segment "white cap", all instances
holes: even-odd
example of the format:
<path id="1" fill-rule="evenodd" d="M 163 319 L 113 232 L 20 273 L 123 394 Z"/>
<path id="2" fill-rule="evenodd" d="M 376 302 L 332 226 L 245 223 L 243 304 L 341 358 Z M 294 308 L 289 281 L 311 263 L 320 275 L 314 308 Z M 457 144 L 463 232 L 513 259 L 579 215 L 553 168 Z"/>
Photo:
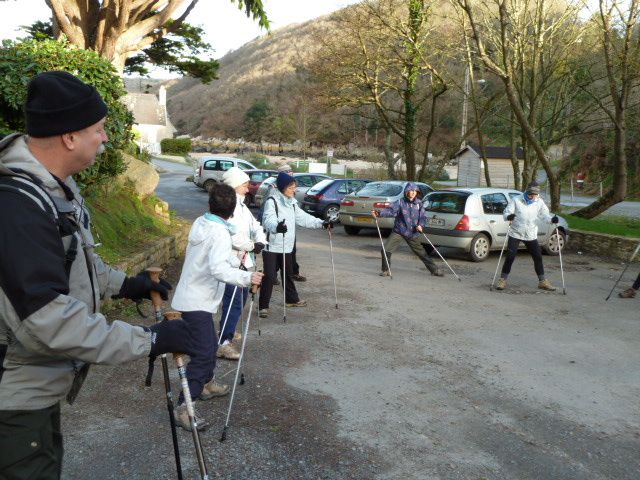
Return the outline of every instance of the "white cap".
<path id="1" fill-rule="evenodd" d="M 279 167 L 278 167 L 277 171 L 282 172 L 291 172 L 292 170 L 291 166 L 289 164 L 285 164 Z"/>
<path id="2" fill-rule="evenodd" d="M 250 180 L 249 176 L 243 171 L 239 167 L 232 167 L 223 174 L 223 182 L 233 188 L 235 188 L 247 182 Z"/>

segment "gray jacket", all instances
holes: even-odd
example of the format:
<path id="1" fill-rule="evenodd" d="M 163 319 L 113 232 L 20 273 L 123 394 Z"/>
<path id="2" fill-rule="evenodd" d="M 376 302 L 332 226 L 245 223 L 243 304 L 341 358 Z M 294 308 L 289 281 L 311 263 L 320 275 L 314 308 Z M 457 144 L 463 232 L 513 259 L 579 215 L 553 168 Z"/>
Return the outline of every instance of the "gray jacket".
<path id="1" fill-rule="evenodd" d="M 75 375 L 86 364 L 119 364 L 147 356 L 151 346 L 151 334 L 142 328 L 120 321 L 109 324 L 100 312 L 100 300 L 118 292 L 126 275 L 107 266 L 93 250 L 94 240 L 91 234 L 89 213 L 73 179 L 58 180 L 29 152 L 24 136 L 10 136 L 0 141 L 0 176 L 18 170 L 26 179 L 27 173 L 42 181 L 41 186 L 54 200 L 61 215 L 78 226 L 62 234 L 49 214 L 26 195 L 0 190 L 0 299 L 0 410 L 31 410 L 49 407 L 65 397 L 70 389 Z M 68 277 L 65 267 L 65 256 L 74 235 L 77 239 L 77 254 L 71 263 Z"/>

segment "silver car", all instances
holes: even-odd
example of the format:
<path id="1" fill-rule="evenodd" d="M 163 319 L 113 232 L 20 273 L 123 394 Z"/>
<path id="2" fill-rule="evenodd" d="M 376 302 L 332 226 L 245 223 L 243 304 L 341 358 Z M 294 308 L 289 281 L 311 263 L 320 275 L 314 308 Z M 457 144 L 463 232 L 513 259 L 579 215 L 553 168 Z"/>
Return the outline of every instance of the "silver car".
<path id="1" fill-rule="evenodd" d="M 381 181 L 377 182 L 370 182 L 356 193 L 345 196 L 340 205 L 339 220 L 343 226 L 345 231 L 349 235 L 357 235 L 362 228 L 376 228 L 375 221 L 371 214 L 372 210 L 384 209 L 402 198 L 408 181 Z M 380 217 L 378 222 L 380 229 L 392 230 L 395 218 L 386 217 Z M 434 189 L 428 185 L 418 182 L 413 182 L 419 187 L 422 198 Z"/>
<path id="2" fill-rule="evenodd" d="M 295 179 L 297 183 L 295 197 L 298 201 L 301 204 L 308 189 L 309 189 L 318 183 L 323 180 L 333 178 L 325 174 L 296 173 L 291 174 Z M 254 202 L 257 207 L 261 207 L 264 201 L 266 193 L 270 190 L 271 187 L 275 182 L 278 176 L 265 179 L 260 186 L 257 191 L 254 198 Z"/>
<path id="3" fill-rule="evenodd" d="M 249 162 L 244 160 L 232 157 L 212 156 L 207 156 L 199 158 L 195 168 L 193 180 L 196 185 L 207 190 L 209 190 L 214 183 L 218 182 L 222 182 L 222 177 L 225 171 L 235 166 L 243 170 L 251 170 L 257 168 Z"/>
<path id="4" fill-rule="evenodd" d="M 509 223 L 502 216 L 504 210 L 512 198 L 522 195 L 519 191 L 501 188 L 457 188 L 431 192 L 424 201 L 428 225 L 425 231 L 430 241 L 436 246 L 458 248 L 468 252 L 471 260 L 478 262 L 483 261 L 488 257 L 491 250 L 500 250 L 505 242 Z M 538 240 L 543 251 L 548 254 L 555 255 L 559 254 L 558 245 L 563 249 L 568 239 L 569 229 L 567 221 L 559 216 L 558 230 L 556 234 L 556 225 L 538 220 Z"/>

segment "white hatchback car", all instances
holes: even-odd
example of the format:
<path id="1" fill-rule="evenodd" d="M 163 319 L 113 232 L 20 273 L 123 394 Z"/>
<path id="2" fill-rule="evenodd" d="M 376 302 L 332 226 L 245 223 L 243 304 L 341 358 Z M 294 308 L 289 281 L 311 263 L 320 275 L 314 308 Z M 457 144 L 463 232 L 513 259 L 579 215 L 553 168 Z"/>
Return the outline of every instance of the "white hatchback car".
<path id="1" fill-rule="evenodd" d="M 209 190 L 214 183 L 223 181 L 222 177 L 225 171 L 235 166 L 243 170 L 252 170 L 257 168 L 249 162 L 244 160 L 232 157 L 212 156 L 199 158 L 195 168 L 193 180 L 196 185 L 207 190 Z"/>
<path id="2" fill-rule="evenodd" d="M 471 260 L 478 262 L 483 261 L 488 257 L 491 250 L 500 250 L 505 242 L 509 223 L 503 217 L 503 212 L 511 199 L 523 193 L 515 190 L 500 188 L 456 188 L 434 191 L 427 195 L 424 200 L 428 226 L 425 231 L 430 241 L 436 246 L 459 248 L 468 252 Z M 560 217 L 557 226 L 543 221 L 538 221 L 538 241 L 543 251 L 548 254 L 557 255 L 567 242 L 569 234 L 567 221 Z"/>

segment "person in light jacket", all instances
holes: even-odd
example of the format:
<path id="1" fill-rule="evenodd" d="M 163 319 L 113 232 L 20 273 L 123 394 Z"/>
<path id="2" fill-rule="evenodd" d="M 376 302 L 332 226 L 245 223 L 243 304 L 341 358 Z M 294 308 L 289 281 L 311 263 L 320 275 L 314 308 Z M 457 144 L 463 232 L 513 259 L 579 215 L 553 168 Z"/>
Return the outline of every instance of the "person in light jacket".
<path id="1" fill-rule="evenodd" d="M 233 250 L 240 262 L 240 269 L 251 270 L 255 265 L 254 255 L 260 254 L 267 243 L 266 236 L 261 225 L 255 218 L 245 203 L 245 196 L 248 192 L 250 177 L 238 167 L 231 167 L 223 176 L 224 183 L 235 189 L 237 201 L 233 215 L 228 221 L 234 228 L 235 233 L 231 234 Z M 220 345 L 217 350 L 217 357 L 232 360 L 238 360 L 240 355 L 233 341 L 238 340 L 242 337 L 235 331 L 249 293 L 249 289 L 231 284 L 227 284 L 224 292 L 220 322 Z"/>
<path id="2" fill-rule="evenodd" d="M 225 284 L 231 284 L 246 288 L 252 284 L 260 284 L 263 274 L 259 272 L 249 272 L 238 269 L 240 262 L 237 256 L 233 253 L 231 235 L 233 228 L 227 221 L 232 215 L 236 205 L 236 192 L 226 184 L 216 183 L 209 191 L 209 211 L 194 221 L 190 231 L 183 269 L 171 304 L 172 308 L 182 312 L 182 317 L 190 327 L 195 339 L 196 344 L 187 367 L 187 376 L 192 400 L 206 400 L 228 393 L 228 386 L 216 383 L 213 379 L 218 341 L 215 329 L 214 318 L 222 299 L 225 289 Z M 191 428 L 182 392 L 175 413 L 176 422 L 187 431 Z M 204 428 L 208 425 L 205 420 L 198 417 L 198 429 Z"/>
<path id="3" fill-rule="evenodd" d="M 506 258 L 501 271 L 501 276 L 496 285 L 496 290 L 504 290 L 507 286 L 507 279 L 516 256 L 520 241 L 524 243 L 534 262 L 535 271 L 538 277 L 538 289 L 553 291 L 557 290 L 545 277 L 541 251 L 537 238 L 538 232 L 537 220 L 541 219 L 554 224 L 558 224 L 558 217 L 549 213 L 549 209 L 539 195 L 540 189 L 537 183 L 532 182 L 527 188 L 523 195 L 514 197 L 504 210 L 503 217 L 511 223 L 507 243 L 507 251 Z"/>
<path id="4" fill-rule="evenodd" d="M 296 239 L 296 225 L 308 228 L 329 228 L 333 223 L 328 220 L 323 221 L 308 214 L 299 207 L 294 196 L 297 184 L 294 177 L 282 171 L 278 176 L 276 181 L 277 191 L 265 201 L 263 220 L 263 227 L 267 233 L 268 245 L 262 252 L 265 277 L 259 296 L 259 316 L 263 318 L 267 317 L 274 282 L 278 268 L 280 268 L 282 281 L 286 283 L 285 288 L 285 303 L 287 307 L 306 307 L 306 301 L 300 299 L 293 278 L 293 269 L 292 252 Z M 283 256 L 285 261 L 285 269 L 282 268 Z"/>

